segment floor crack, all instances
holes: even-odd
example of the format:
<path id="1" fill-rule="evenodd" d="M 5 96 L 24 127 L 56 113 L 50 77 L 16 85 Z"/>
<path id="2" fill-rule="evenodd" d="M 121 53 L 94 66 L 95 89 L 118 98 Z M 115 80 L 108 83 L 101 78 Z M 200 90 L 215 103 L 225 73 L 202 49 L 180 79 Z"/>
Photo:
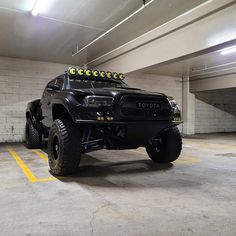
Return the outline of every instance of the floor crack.
<path id="1" fill-rule="evenodd" d="M 96 214 L 98 214 L 98 212 L 104 208 L 105 208 L 110 205 L 112 205 L 108 202 L 105 203 L 97 208 L 96 210 L 92 212 L 92 216 L 90 222 L 90 227 L 91 231 L 90 229 L 90 235 L 92 236 L 94 232 L 93 223 L 95 219 Z"/>

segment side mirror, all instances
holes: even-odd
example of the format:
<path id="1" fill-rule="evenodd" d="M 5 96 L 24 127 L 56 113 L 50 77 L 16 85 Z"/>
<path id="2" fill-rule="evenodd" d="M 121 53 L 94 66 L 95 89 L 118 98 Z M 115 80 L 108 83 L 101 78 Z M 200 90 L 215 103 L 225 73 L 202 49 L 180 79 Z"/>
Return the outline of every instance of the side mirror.
<path id="1" fill-rule="evenodd" d="M 53 84 L 50 85 L 50 83 L 47 87 L 47 91 L 52 91 L 52 90 L 56 91 L 60 90 L 60 89 L 59 85 Z"/>

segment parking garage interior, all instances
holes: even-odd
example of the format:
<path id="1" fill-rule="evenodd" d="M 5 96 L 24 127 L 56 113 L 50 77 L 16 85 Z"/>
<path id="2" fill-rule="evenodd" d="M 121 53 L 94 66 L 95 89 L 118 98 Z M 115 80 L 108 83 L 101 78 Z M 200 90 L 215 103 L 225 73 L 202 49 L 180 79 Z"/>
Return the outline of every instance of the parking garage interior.
<path id="1" fill-rule="evenodd" d="M 32 0 L 10 1 L 0 0 L 0 179 L 0 207 L 1 211 L 0 224 L 1 235 L 156 235 L 236 235 L 236 48 L 236 2 L 231 0 L 151 0 L 147 1 L 131 0 L 71 0 L 67 1 L 51 0 Z M 101 150 L 83 154 L 78 172 L 68 176 L 56 176 L 49 170 L 47 145 L 42 148 L 29 150 L 25 146 L 26 107 L 29 102 L 35 99 L 40 99 L 48 82 L 64 72 L 71 66 L 94 70 L 121 72 L 125 74 L 125 81 L 129 86 L 147 91 L 163 93 L 174 98 L 182 113 L 182 122 L 178 127 L 182 137 L 183 144 L 181 154 L 177 160 L 171 163 L 153 163 L 144 148 L 121 150 Z M 144 131 L 140 126 L 140 133 Z"/>

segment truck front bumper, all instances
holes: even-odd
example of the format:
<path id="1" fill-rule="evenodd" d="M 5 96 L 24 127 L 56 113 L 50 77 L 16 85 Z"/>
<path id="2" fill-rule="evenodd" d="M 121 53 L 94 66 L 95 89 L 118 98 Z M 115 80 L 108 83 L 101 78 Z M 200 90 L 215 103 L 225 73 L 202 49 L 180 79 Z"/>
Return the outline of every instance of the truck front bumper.
<path id="1" fill-rule="evenodd" d="M 107 124 L 128 125 L 146 125 L 159 125 L 164 124 L 162 125 L 170 124 L 172 126 L 176 126 L 184 122 L 182 121 L 164 121 L 160 120 L 154 121 L 137 121 L 121 120 L 122 121 L 114 120 L 110 121 L 104 120 L 105 121 L 91 120 L 75 120 L 75 123 L 80 124 L 86 124 L 103 125 Z"/>

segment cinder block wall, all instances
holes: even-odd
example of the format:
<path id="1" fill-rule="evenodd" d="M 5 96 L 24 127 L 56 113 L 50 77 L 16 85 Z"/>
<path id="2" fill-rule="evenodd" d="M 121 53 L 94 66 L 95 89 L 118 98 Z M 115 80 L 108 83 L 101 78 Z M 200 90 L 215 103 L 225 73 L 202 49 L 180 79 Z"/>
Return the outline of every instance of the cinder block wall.
<path id="1" fill-rule="evenodd" d="M 67 65 L 43 62 L 26 60 L 9 58 L 4 57 L 0 57 L 0 142 L 10 142 L 23 141 L 24 137 L 25 117 L 25 110 L 28 102 L 34 99 L 40 98 L 47 82 L 54 78 L 58 75 L 63 73 L 68 66 Z"/>
<path id="2" fill-rule="evenodd" d="M 236 108 L 235 104 L 236 98 L 236 88 L 230 89 L 219 90 L 200 92 L 196 93 L 196 97 L 195 110 L 196 108 L 195 117 L 195 133 L 203 133 L 226 132 L 232 132 L 236 131 Z"/>

